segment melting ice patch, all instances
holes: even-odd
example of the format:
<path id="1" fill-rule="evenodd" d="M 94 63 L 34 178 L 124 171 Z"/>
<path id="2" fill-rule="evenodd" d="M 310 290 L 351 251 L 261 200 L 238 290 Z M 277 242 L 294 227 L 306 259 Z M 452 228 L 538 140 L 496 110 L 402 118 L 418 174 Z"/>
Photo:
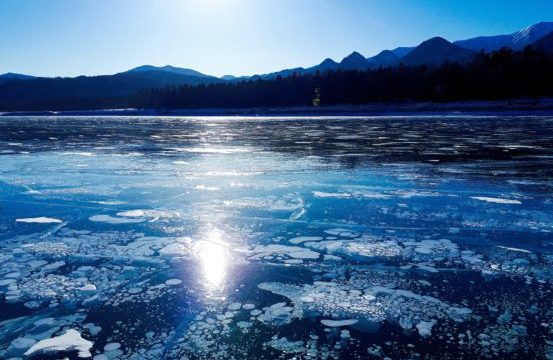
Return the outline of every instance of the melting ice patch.
<path id="1" fill-rule="evenodd" d="M 511 251 L 516 252 L 518 252 L 530 254 L 533 252 L 524 249 L 509 247 L 501 246 L 497 246 L 497 247 L 502 249 Z"/>
<path id="2" fill-rule="evenodd" d="M 366 236 L 362 236 L 358 238 L 350 240 L 340 240 L 308 241 L 304 242 L 304 246 L 319 251 L 326 251 L 328 254 L 339 255 L 356 258 L 371 258 L 375 259 L 399 257 L 410 259 L 418 259 L 451 258 L 459 256 L 459 250 L 456 244 L 447 239 L 415 241 L 387 240 L 381 240 Z M 343 234 L 340 229 L 336 233 Z"/>
<path id="3" fill-rule="evenodd" d="M 92 152 L 65 152 L 61 154 L 64 155 L 80 156 L 85 157 L 92 157 L 96 156 L 96 154 Z"/>
<path id="4" fill-rule="evenodd" d="M 415 326 L 418 330 L 420 336 L 423 337 L 428 337 L 431 335 L 433 326 L 436 324 L 436 320 L 433 320 L 429 321 L 422 321 Z"/>
<path id="5" fill-rule="evenodd" d="M 324 239 L 321 237 L 303 236 L 301 237 L 296 237 L 289 240 L 290 243 L 295 244 L 299 244 L 304 242 L 319 241 Z"/>
<path id="6" fill-rule="evenodd" d="M 264 308 L 264 312 L 260 314 L 257 318 L 257 320 L 265 324 L 269 324 L 279 326 L 291 323 L 293 319 L 301 317 L 301 314 L 293 307 L 289 306 L 284 302 L 280 302 Z"/>
<path id="7" fill-rule="evenodd" d="M 89 220 L 95 222 L 100 222 L 114 224 L 139 223 L 146 221 L 145 219 L 128 218 L 120 217 L 115 217 L 108 215 L 95 215 L 90 217 L 89 216 Z"/>
<path id="8" fill-rule="evenodd" d="M 486 202 L 500 204 L 522 204 L 521 201 L 517 200 L 500 198 L 488 197 L 476 196 L 478 197 L 470 197 L 473 199 Z"/>
<path id="9" fill-rule="evenodd" d="M 348 198 L 352 197 L 352 194 L 348 193 L 334 193 L 318 191 L 314 191 L 312 192 L 315 197 L 322 198 Z"/>
<path id="10" fill-rule="evenodd" d="M 258 284 L 259 288 L 290 299 L 294 303 L 294 308 L 304 314 L 315 312 L 324 316 L 339 317 L 349 317 L 361 319 L 367 322 L 378 323 L 388 320 L 394 321 L 407 331 L 416 327 L 421 336 L 428 336 L 434 323 L 439 319 L 450 319 L 456 322 L 461 322 L 469 318 L 472 312 L 470 309 L 450 305 L 434 297 L 414 293 L 408 290 L 392 289 L 379 286 L 369 286 L 365 288 L 359 288 L 328 282 L 316 282 L 312 285 L 296 285 L 272 282 Z M 330 324 L 340 325 L 344 320 L 334 320 Z M 351 324 L 352 320 L 348 320 L 347 324 Z"/>
<path id="11" fill-rule="evenodd" d="M 337 327 L 350 326 L 355 324 L 359 321 L 355 319 L 338 320 L 334 320 L 325 319 L 321 320 L 321 322 L 324 326 L 331 327 Z"/>
<path id="12" fill-rule="evenodd" d="M 256 198 L 249 197 L 233 200 L 223 202 L 223 205 L 234 208 L 258 208 L 271 211 L 295 211 L 304 207 L 304 200 L 298 193 L 289 193 L 279 197 L 271 195 L 266 197 L 254 197 Z"/>
<path id="13" fill-rule="evenodd" d="M 82 338 L 80 333 L 73 329 L 69 329 L 62 335 L 47 339 L 42 340 L 35 344 L 24 353 L 28 356 L 38 353 L 49 353 L 73 351 L 78 351 L 78 356 L 82 358 L 92 357 L 90 350 L 94 343 Z"/>
<path id="14" fill-rule="evenodd" d="M 180 218 L 180 213 L 176 211 L 160 210 L 153 210 L 149 209 L 147 210 L 139 209 L 134 210 L 130 210 L 117 213 L 117 216 L 123 217 L 140 218 L 149 218 L 153 219 L 166 218 Z"/>
<path id="15" fill-rule="evenodd" d="M 343 191 L 332 192 L 316 191 L 312 191 L 313 195 L 318 198 L 323 198 L 346 199 L 352 198 L 357 199 L 366 199 L 385 200 L 396 197 L 407 199 L 415 197 L 432 197 L 439 196 L 439 193 L 427 191 L 407 190 L 399 190 L 378 192 L 367 190 L 350 190 L 346 189 Z"/>
<path id="16" fill-rule="evenodd" d="M 289 258 L 296 259 L 310 259 L 312 260 L 317 259 L 321 256 L 319 253 L 312 250 L 301 247 L 294 246 L 290 246 L 275 244 L 271 244 L 267 245 L 257 245 L 251 250 L 254 254 L 249 257 L 249 259 L 254 260 L 280 260 Z"/>
<path id="17" fill-rule="evenodd" d="M 304 352 L 305 348 L 303 341 L 290 341 L 285 337 L 281 338 L 275 338 L 265 344 L 275 349 L 283 352 L 292 354 L 296 353 L 300 353 Z"/>
<path id="18" fill-rule="evenodd" d="M 145 210 L 141 209 L 137 209 L 135 210 L 131 210 L 119 212 L 116 215 L 118 216 L 104 215 L 95 215 L 90 217 L 89 220 L 95 222 L 101 222 L 113 224 L 126 224 L 139 223 L 147 221 L 153 222 L 158 220 L 162 218 L 166 218 L 171 219 L 180 217 L 180 213 L 175 211 L 161 210 L 153 210 L 149 209 Z"/>
<path id="19" fill-rule="evenodd" d="M 94 203 L 97 203 L 103 205 L 112 205 L 114 206 L 119 205 L 123 205 L 127 203 L 123 201 L 97 201 Z"/>
<path id="20" fill-rule="evenodd" d="M 54 223 L 62 223 L 62 221 L 58 219 L 54 218 L 44 217 L 36 217 L 34 218 L 24 218 L 16 219 L 16 222 L 29 223 L 39 223 L 43 224 Z"/>
<path id="21" fill-rule="evenodd" d="M 305 208 L 301 208 L 296 210 L 289 216 L 289 219 L 294 221 L 297 220 L 303 216 L 306 212 Z"/>

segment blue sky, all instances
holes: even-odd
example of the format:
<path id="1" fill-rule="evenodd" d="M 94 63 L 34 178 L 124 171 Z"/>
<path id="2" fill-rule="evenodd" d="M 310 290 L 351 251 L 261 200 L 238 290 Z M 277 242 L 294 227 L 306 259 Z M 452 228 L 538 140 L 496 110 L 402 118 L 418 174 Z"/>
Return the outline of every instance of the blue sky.
<path id="1" fill-rule="evenodd" d="M 508 0 L 466 0 L 460 1 L 415 0 L 54 0 L 0 0 L 0 73 L 15 72 L 46 76 L 65 76 L 106 74 L 118 72 L 144 64 L 190 67 L 209 74 L 220 76 L 225 74 L 248 75 L 299 66 L 311 66 L 328 57 L 338 60 L 355 50 L 367 56 L 373 55 L 383 49 L 417 44 L 430 37 L 438 35 L 455 40 L 481 35 L 510 33 L 539 21 L 553 21 L 553 3 L 549 0 L 522 1 Z"/>

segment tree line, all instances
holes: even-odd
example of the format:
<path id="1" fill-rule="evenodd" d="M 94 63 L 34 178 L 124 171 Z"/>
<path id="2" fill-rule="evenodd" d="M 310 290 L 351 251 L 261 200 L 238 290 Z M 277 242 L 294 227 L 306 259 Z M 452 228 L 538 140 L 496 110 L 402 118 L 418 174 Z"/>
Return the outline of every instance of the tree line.
<path id="1" fill-rule="evenodd" d="M 366 71 L 333 71 L 303 75 L 292 74 L 287 77 L 280 77 L 270 80 L 259 79 L 228 83 L 193 86 L 176 86 L 142 91 L 132 98 L 131 103 L 138 108 L 173 109 L 269 107 L 295 106 L 356 105 L 387 102 L 428 101 L 436 102 L 549 97 L 553 96 L 553 55 L 529 47 L 520 52 L 504 49 L 491 53 L 477 53 L 472 61 L 466 64 L 447 62 L 438 67 L 423 66 L 407 67 L 402 65 Z"/>
<path id="2" fill-rule="evenodd" d="M 173 85 L 137 90 L 124 94 L 114 91 L 111 95 L 102 90 L 90 96 L 61 97 L 39 88 L 40 97 L 31 98 L 27 92 L 4 89 L 11 99 L 5 102 L 0 95 L 0 110 L 73 110 L 114 108 L 167 109 L 234 108 L 348 105 L 360 105 L 374 103 L 386 103 L 427 101 L 436 102 L 553 97 L 553 54 L 527 46 L 522 52 L 504 49 L 490 53 L 477 53 L 469 63 L 446 62 L 437 67 L 424 65 L 385 67 L 364 71 L 327 71 L 301 75 L 293 73 L 289 76 L 270 79 L 257 78 L 239 81 L 194 85 Z M 117 82 L 117 89 L 123 89 L 128 80 Z M 39 86 L 42 82 L 30 80 L 27 86 Z"/>

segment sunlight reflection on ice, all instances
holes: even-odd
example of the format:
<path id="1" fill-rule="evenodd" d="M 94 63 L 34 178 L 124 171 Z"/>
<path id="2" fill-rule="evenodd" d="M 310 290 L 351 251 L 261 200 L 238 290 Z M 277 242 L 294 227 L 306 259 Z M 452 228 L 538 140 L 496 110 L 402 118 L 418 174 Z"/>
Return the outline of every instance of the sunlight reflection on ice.
<path id="1" fill-rule="evenodd" d="M 223 233 L 217 229 L 212 229 L 206 233 L 204 240 L 198 243 L 197 254 L 199 258 L 206 286 L 211 291 L 221 290 L 225 284 L 225 279 L 228 261 L 228 250 L 222 240 Z"/>

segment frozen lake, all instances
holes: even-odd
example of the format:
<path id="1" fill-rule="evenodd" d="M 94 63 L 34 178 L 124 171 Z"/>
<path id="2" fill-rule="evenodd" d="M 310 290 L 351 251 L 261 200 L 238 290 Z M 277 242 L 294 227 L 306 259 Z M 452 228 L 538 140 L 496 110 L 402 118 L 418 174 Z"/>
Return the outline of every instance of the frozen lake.
<path id="1" fill-rule="evenodd" d="M 553 117 L 434 117 L 316 118 L 0 117 L 0 358 L 189 359 L 415 359 L 472 358 L 553 359 Z"/>

